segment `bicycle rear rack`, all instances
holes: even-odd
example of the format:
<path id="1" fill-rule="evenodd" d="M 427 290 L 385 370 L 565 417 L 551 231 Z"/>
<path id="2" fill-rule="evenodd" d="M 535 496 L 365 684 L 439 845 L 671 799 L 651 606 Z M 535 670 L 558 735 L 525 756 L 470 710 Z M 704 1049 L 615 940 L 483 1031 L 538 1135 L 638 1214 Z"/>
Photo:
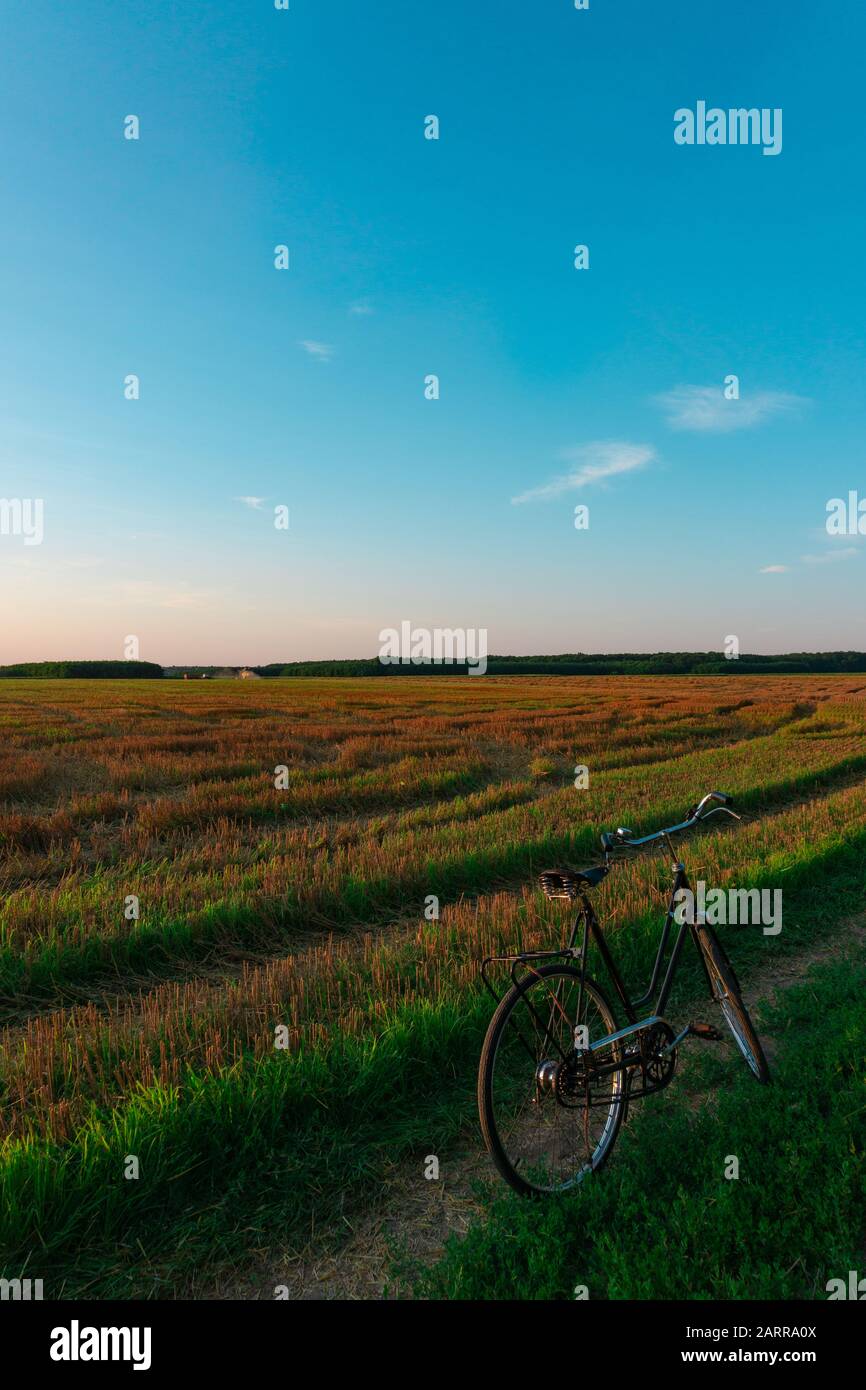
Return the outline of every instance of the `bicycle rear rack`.
<path id="1" fill-rule="evenodd" d="M 501 963 L 511 962 L 510 977 L 512 985 L 517 986 L 526 978 L 526 973 L 531 973 L 531 968 L 523 975 L 518 975 L 517 970 L 520 964 L 529 966 L 530 962 L 537 961 L 550 962 L 556 960 L 572 960 L 576 952 L 567 947 L 556 950 L 512 953 L 487 957 L 481 962 L 480 971 L 482 980 L 489 993 L 499 1003 L 504 996 L 504 992 L 500 993 L 493 985 L 488 976 L 488 967 Z"/>

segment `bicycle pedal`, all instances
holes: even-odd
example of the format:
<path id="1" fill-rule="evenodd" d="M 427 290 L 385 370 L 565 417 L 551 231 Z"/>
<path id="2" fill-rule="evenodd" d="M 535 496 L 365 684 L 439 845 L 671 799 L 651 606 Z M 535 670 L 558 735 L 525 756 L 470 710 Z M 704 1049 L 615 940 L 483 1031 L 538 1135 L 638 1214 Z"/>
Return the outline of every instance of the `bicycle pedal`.
<path id="1" fill-rule="evenodd" d="M 689 1032 L 693 1035 L 707 1041 L 721 1041 L 724 1035 L 711 1025 L 701 1022 L 693 1022 L 689 1024 Z"/>

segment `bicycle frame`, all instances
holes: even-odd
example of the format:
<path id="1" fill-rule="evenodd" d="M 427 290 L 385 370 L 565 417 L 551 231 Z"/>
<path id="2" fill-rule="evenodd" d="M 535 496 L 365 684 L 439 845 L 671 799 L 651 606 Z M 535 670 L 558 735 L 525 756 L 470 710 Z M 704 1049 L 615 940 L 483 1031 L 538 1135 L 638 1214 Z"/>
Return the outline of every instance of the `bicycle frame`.
<path id="1" fill-rule="evenodd" d="M 567 947 L 560 950 L 516 953 L 484 958 L 480 970 L 484 986 L 499 1003 L 500 996 L 487 978 L 487 967 L 498 962 L 511 962 L 511 980 L 516 987 L 520 982 L 516 971 L 520 964 L 529 965 L 531 961 L 548 961 L 579 958 L 582 964 L 578 997 L 578 1018 L 583 997 L 588 944 L 590 935 L 596 943 L 632 1029 L 638 1023 L 636 1010 L 647 1004 L 658 986 L 664 955 L 670 937 L 678 892 L 689 885 L 684 866 L 677 858 L 670 837 L 722 812 L 739 821 L 739 816 L 727 808 L 732 798 L 726 793 L 711 791 L 676 825 L 636 838 L 631 831 L 621 829 L 602 836 L 606 864 L 612 848 L 638 848 L 663 839 L 671 856 L 674 879 L 670 900 L 648 989 L 639 999 L 631 1000 L 603 936 L 600 925 L 585 891 L 578 894 L 581 908 L 572 926 Z M 691 929 L 692 937 L 703 964 L 711 995 L 712 986 L 694 924 L 683 921 L 679 926 L 659 993 L 654 1014 L 660 1016 L 669 996 L 687 928 Z M 584 921 L 581 951 L 574 949 L 581 921 Z M 721 805 L 705 813 L 704 807 L 717 800 Z"/>
<path id="2" fill-rule="evenodd" d="M 673 983 L 686 934 L 689 929 L 703 964 L 703 956 L 698 943 L 694 924 L 684 920 L 679 924 L 660 987 L 659 983 L 665 955 L 674 925 L 678 893 L 689 886 L 684 864 L 676 859 L 672 865 L 674 876 L 670 898 L 649 984 L 641 997 L 631 998 L 609 948 L 591 902 L 585 892 L 579 895 L 580 909 L 572 925 L 566 947 L 558 950 L 523 952 L 485 958 L 481 966 L 482 981 L 497 1003 L 500 998 L 487 976 L 487 967 L 498 962 L 511 962 L 511 982 L 517 986 L 523 977 L 516 973 L 520 964 L 532 969 L 532 962 L 551 962 L 555 960 L 579 960 L 581 968 L 576 1015 L 580 1019 L 590 937 L 596 945 L 619 1001 L 632 1028 L 639 1024 L 638 1011 L 648 1005 L 658 987 L 658 995 L 651 1013 L 653 1020 L 662 1017 Z M 580 948 L 575 947 L 581 924 L 583 929 Z"/>
<path id="3" fill-rule="evenodd" d="M 585 893 L 580 895 L 580 910 L 572 926 L 568 942 L 568 954 L 581 960 L 581 976 L 578 997 L 578 1018 L 582 998 L 590 936 L 597 946 L 606 969 L 630 1024 L 638 1023 L 638 1011 L 650 1002 L 659 984 L 663 961 L 674 923 L 678 892 L 689 886 L 683 862 L 678 861 L 673 864 L 674 878 L 664 923 L 650 980 L 646 990 L 640 997 L 631 1000 L 607 943 L 591 902 Z M 684 920 L 679 926 L 652 1014 L 662 1017 L 671 990 L 686 933 L 691 929 L 697 947 L 693 924 Z M 583 925 L 582 942 L 579 951 L 574 949 L 581 921 Z"/>

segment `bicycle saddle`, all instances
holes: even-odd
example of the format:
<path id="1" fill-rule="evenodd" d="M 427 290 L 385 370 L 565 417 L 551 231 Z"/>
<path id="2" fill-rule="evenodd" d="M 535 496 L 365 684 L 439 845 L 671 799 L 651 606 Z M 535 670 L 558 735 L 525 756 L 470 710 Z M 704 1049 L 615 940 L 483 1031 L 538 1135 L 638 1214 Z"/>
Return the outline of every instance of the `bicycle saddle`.
<path id="1" fill-rule="evenodd" d="M 543 871 L 539 876 L 539 881 L 547 898 L 573 900 L 584 887 L 596 887 L 610 871 L 610 865 L 603 864 L 580 870 L 562 868 Z"/>

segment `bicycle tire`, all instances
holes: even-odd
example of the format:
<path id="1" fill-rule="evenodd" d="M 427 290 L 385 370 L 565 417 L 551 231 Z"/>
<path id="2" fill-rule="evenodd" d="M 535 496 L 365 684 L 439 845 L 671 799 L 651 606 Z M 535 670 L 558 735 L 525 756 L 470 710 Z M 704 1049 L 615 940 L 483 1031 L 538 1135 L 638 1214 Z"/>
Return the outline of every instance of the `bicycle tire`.
<path id="1" fill-rule="evenodd" d="M 770 1081 L 770 1071 L 760 1040 L 744 1003 L 735 971 L 715 933 L 704 924 L 696 928 L 696 937 L 702 953 L 712 996 L 721 1009 L 733 1037 L 753 1074 L 760 1083 L 765 1084 Z"/>
<path id="2" fill-rule="evenodd" d="M 621 1126 L 627 1104 L 628 1090 L 624 1071 L 613 1072 L 612 1087 L 613 1098 L 603 1134 L 603 1143 L 597 1147 L 589 1164 L 558 1185 L 540 1185 L 518 1171 L 501 1136 L 493 1099 L 495 1070 L 500 1046 L 510 1018 L 532 988 L 554 976 L 573 982 L 579 981 L 580 971 L 573 966 L 549 965 L 534 971 L 504 995 L 491 1019 L 481 1052 L 478 1076 L 478 1102 L 481 1127 L 486 1147 L 501 1177 L 520 1195 L 546 1195 L 572 1187 L 591 1171 L 600 1169 L 609 1156 Z M 585 996 L 594 1003 L 605 1029 L 604 1036 L 615 1031 L 617 1026 L 612 1010 L 604 994 L 592 980 L 584 979 Z M 622 1043 L 611 1044 L 611 1056 L 619 1062 L 625 1057 Z M 527 1084 L 534 1086 L 536 1077 L 527 1075 Z M 531 1065 L 528 1058 L 525 1064 L 528 1075 Z"/>

